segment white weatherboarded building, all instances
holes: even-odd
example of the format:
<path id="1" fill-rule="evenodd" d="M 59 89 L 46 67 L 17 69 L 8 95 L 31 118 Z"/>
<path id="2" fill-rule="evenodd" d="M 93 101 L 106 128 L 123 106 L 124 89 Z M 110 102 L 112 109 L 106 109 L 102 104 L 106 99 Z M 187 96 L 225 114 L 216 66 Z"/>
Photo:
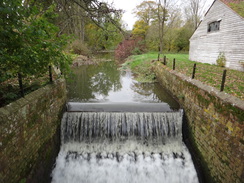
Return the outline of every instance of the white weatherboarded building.
<path id="1" fill-rule="evenodd" d="M 244 71 L 244 18 L 242 17 L 228 6 L 228 3 L 235 1 L 233 0 L 215 0 L 209 9 L 204 18 L 199 25 L 190 39 L 190 47 L 189 56 L 190 60 L 211 64 L 215 64 L 218 57 L 219 53 L 224 53 L 226 58 L 226 67 L 233 69 Z M 239 0 L 239 2 L 242 1 L 244 0 Z"/>

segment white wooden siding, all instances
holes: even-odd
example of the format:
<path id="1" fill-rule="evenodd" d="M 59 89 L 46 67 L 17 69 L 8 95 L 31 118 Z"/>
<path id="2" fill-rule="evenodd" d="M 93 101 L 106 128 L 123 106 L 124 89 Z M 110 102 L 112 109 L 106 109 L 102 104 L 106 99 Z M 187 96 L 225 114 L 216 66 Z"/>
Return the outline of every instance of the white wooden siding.
<path id="1" fill-rule="evenodd" d="M 193 35 L 190 40 L 190 47 L 189 56 L 190 60 L 197 61 L 205 63 L 215 64 L 218 56 L 220 52 L 224 52 L 227 60 L 226 67 L 233 69 L 244 71 L 244 66 L 240 64 L 240 60 L 244 60 L 244 18 L 243 18 L 237 14 L 231 9 L 219 0 L 216 0 Z M 209 23 L 220 20 L 221 18 L 220 26 L 220 30 L 213 32 L 207 32 L 208 26 Z"/>

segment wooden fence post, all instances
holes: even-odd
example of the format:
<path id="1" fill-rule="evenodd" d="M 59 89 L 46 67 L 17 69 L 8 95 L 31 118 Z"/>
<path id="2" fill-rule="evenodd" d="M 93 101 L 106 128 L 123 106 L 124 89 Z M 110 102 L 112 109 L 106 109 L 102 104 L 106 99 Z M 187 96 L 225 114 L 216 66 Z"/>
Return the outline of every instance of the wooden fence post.
<path id="1" fill-rule="evenodd" d="M 50 82 L 53 82 L 52 73 L 52 68 L 53 67 L 49 66 L 49 76 Z"/>
<path id="2" fill-rule="evenodd" d="M 164 65 L 168 64 L 166 62 L 166 56 L 164 56 Z"/>
<path id="3" fill-rule="evenodd" d="M 21 73 L 18 73 L 18 79 L 20 91 L 21 97 L 24 97 L 24 92 L 22 80 L 22 76 Z"/>
<path id="4" fill-rule="evenodd" d="M 225 69 L 223 72 L 222 78 L 221 89 L 220 87 L 220 92 L 224 91 L 224 89 L 226 77 L 227 70 Z"/>
<path id="5" fill-rule="evenodd" d="M 192 79 L 196 78 L 195 77 L 196 67 L 196 62 L 193 67 Z"/>
<path id="6" fill-rule="evenodd" d="M 175 70 L 175 57 L 173 60 L 173 70 Z"/>

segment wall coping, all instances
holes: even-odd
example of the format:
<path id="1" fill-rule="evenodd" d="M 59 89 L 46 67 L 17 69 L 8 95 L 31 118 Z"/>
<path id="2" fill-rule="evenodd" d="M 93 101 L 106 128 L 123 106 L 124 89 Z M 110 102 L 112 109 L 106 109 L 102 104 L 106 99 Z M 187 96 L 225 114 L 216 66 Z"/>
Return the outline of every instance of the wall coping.
<path id="1" fill-rule="evenodd" d="M 63 78 L 61 78 L 59 79 L 52 82 L 54 83 L 47 84 L 47 85 L 36 90 L 30 93 L 19 99 L 8 104 L 7 105 L 0 108 L 0 115 L 7 116 L 11 115 L 13 113 L 26 105 L 27 105 L 31 102 L 33 98 L 37 98 L 37 96 L 39 97 L 46 93 L 47 90 L 49 90 L 58 84 L 65 81 Z M 1 125 L 1 121 L 0 119 L 0 123 Z"/>
<path id="2" fill-rule="evenodd" d="M 214 87 L 207 85 L 196 79 L 193 79 L 185 75 L 174 70 L 172 70 L 166 66 L 160 63 L 162 65 L 159 65 L 169 72 L 177 76 L 182 79 L 182 80 L 187 82 L 193 85 L 194 85 L 204 91 L 216 97 L 220 100 L 221 100 L 226 103 L 230 104 L 234 107 L 236 107 L 244 111 L 244 101 L 223 91 L 224 92 L 221 92 Z"/>

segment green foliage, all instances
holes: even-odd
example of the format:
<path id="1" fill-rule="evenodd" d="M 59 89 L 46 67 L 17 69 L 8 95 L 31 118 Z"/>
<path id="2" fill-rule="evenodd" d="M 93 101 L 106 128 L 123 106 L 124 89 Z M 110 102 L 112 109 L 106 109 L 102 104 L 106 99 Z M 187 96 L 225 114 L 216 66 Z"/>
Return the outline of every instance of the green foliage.
<path id="1" fill-rule="evenodd" d="M 152 61 L 154 54 L 145 54 L 141 55 L 136 55 L 130 56 L 127 60 L 122 66 L 124 68 L 125 68 L 129 67 L 136 75 L 136 79 L 137 81 L 145 83 L 145 82 L 149 83 L 151 82 L 155 82 L 155 78 L 156 78 L 154 73 L 152 70 L 152 65 L 153 67 Z"/>
<path id="2" fill-rule="evenodd" d="M 216 61 L 217 65 L 221 67 L 225 67 L 226 63 L 226 58 L 224 52 L 220 52 Z"/>
<path id="3" fill-rule="evenodd" d="M 187 22 L 183 27 L 178 30 L 178 32 L 177 36 L 175 40 L 175 44 L 178 52 L 181 51 L 188 51 L 189 49 L 189 40 L 193 33 L 193 31 L 192 26 L 190 22 Z"/>
<path id="4" fill-rule="evenodd" d="M 90 48 L 96 51 L 99 50 L 106 50 L 115 49 L 116 46 L 122 41 L 123 37 L 123 36 L 121 33 L 112 22 L 108 21 L 107 22 L 105 18 L 103 25 L 103 27 L 100 27 L 93 23 L 92 22 L 86 25 L 86 42 L 89 48 Z M 114 20 L 118 25 L 120 21 L 120 17 Z"/>
<path id="5" fill-rule="evenodd" d="M 133 27 L 132 33 L 133 37 L 140 37 L 145 38 L 147 31 L 149 27 L 146 22 L 143 21 L 143 20 L 140 20 L 136 21 Z"/>
<path id="6" fill-rule="evenodd" d="M 22 179 L 21 179 L 19 183 L 26 183 L 26 178 Z"/>
<path id="7" fill-rule="evenodd" d="M 156 2 L 152 1 L 143 1 L 142 3 L 136 6 L 136 8 L 133 13 L 139 18 L 139 20 L 143 21 L 144 22 L 148 25 L 151 23 L 156 16 L 157 9 L 158 7 Z"/>
<path id="8" fill-rule="evenodd" d="M 24 75 L 38 75 L 47 71 L 49 65 L 54 65 L 59 66 L 64 73 L 67 69 L 68 70 L 71 59 L 62 52 L 68 41 L 68 37 L 64 36 L 57 36 L 58 28 L 51 22 L 57 16 L 54 12 L 54 5 L 51 6 L 44 10 L 41 5 L 37 3 L 29 4 L 23 4 L 21 0 L 12 1 L 4 0 L 1 3 L 0 13 L 1 17 L 0 22 L 0 41 L 1 39 L 0 48 L 0 73 L 6 73 L 1 79 L 2 81 L 8 78 L 8 77 L 16 75 L 16 73 L 21 73 Z"/>
<path id="9" fill-rule="evenodd" d="M 89 55 L 90 53 L 90 51 L 85 44 L 86 43 L 84 43 L 80 40 L 77 39 L 73 41 L 68 47 L 69 48 L 67 48 L 70 53 L 80 55 Z"/>
<path id="10" fill-rule="evenodd" d="M 139 47 L 135 47 L 132 51 L 131 53 L 134 55 L 138 55 L 142 54 L 142 52 Z"/>
<path id="11" fill-rule="evenodd" d="M 2 97 L 6 99 L 5 103 L 8 103 L 15 100 L 19 97 L 16 93 L 12 92 L 11 92 L 4 94 Z"/>

